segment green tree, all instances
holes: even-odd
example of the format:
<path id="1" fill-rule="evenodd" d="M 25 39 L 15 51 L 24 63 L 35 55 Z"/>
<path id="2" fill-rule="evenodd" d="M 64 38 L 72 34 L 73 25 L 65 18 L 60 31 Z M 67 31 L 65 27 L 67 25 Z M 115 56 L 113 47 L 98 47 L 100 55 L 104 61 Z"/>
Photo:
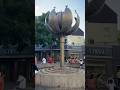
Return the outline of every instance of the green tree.
<path id="1" fill-rule="evenodd" d="M 44 46 L 42 47 L 49 45 L 51 45 L 52 41 L 52 37 L 51 33 L 47 30 L 44 24 L 45 24 L 45 18 L 47 14 L 48 13 L 44 13 L 40 16 L 36 16 L 35 19 L 35 42 L 36 44 L 40 44 Z"/>
<path id="2" fill-rule="evenodd" d="M 56 38 L 56 36 L 51 34 L 47 29 L 45 25 L 45 17 L 46 17 L 48 13 L 44 13 L 40 16 L 36 16 L 35 19 L 35 43 L 38 44 L 43 45 L 43 47 L 47 46 L 50 47 L 55 44 L 57 44 L 56 48 L 57 47 L 59 47 L 59 40 L 57 36 Z"/>
<path id="3" fill-rule="evenodd" d="M 17 49 L 22 52 L 23 48 L 34 45 L 34 7 L 33 9 L 34 5 L 34 1 L 33 0 L 29 0 L 29 3 L 28 0 L 23 0 L 19 1 L 15 0 L 9 1 L 7 2 L 6 0 L 2 0 L 1 4 L 0 5 L 1 14 L 0 17 L 0 43 L 4 45 L 5 47 L 9 44 L 18 44 L 18 45 Z"/>

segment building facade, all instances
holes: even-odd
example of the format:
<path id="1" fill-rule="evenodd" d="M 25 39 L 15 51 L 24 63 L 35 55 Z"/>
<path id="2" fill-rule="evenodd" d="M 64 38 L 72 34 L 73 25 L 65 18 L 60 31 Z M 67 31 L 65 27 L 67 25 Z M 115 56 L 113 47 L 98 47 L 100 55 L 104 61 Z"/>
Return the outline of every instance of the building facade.
<path id="1" fill-rule="evenodd" d="M 27 85 L 30 85 L 31 83 L 34 84 L 33 77 L 34 71 L 32 67 L 34 60 L 34 55 L 31 47 L 27 48 L 25 48 L 20 52 L 16 50 L 18 49 L 14 46 L 10 46 L 6 48 L 1 45 L 0 48 L 0 69 L 5 75 L 5 85 L 9 85 L 11 83 L 15 83 L 17 81 L 18 77 L 18 76 L 20 73 L 25 77 L 27 81 Z"/>
<path id="2" fill-rule="evenodd" d="M 120 51 L 117 51 L 117 49 L 119 50 L 119 44 L 117 39 L 119 31 L 117 29 L 117 14 L 113 11 L 105 4 L 103 8 L 98 11 L 96 14 L 92 15 L 91 16 L 87 18 L 86 23 L 86 43 L 85 41 L 86 47 L 86 51 L 85 49 L 86 57 L 86 69 L 89 74 L 89 72 L 96 73 L 102 73 L 106 75 L 107 77 L 116 76 L 116 71 L 120 63 L 119 61 L 119 57 L 115 57 L 115 55 Z"/>

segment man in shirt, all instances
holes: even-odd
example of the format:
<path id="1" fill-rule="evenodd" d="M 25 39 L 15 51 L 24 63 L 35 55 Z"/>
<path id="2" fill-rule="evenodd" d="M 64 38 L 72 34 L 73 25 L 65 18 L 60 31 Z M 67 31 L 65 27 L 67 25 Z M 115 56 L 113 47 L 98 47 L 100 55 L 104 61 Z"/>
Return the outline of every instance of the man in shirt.
<path id="1" fill-rule="evenodd" d="M 42 60 L 43 65 L 44 64 L 46 64 L 46 59 L 44 57 Z"/>
<path id="2" fill-rule="evenodd" d="M 25 90 L 26 86 L 26 78 L 22 75 L 20 74 L 18 77 L 17 83 L 18 82 L 19 83 L 17 88 L 21 90 Z"/>

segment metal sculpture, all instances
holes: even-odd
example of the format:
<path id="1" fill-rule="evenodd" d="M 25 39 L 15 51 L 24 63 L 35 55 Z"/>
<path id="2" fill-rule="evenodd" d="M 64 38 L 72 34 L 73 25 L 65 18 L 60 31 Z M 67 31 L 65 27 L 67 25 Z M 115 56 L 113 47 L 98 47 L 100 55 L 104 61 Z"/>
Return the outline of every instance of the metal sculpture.
<path id="1" fill-rule="evenodd" d="M 60 12 L 56 12 L 55 10 L 55 6 L 54 9 L 50 12 L 49 13 L 46 17 L 45 20 L 45 25 L 49 31 L 53 34 L 58 36 L 59 38 L 60 36 L 60 50 L 61 62 L 60 66 L 61 64 L 61 68 L 64 64 L 64 36 L 70 35 L 71 33 L 77 30 L 79 26 L 80 20 L 78 13 L 75 11 L 77 15 L 77 17 L 75 17 L 75 21 L 76 21 L 74 25 L 72 27 L 73 17 L 72 13 L 71 11 L 68 7 L 67 5 L 63 13 L 62 11 Z"/>

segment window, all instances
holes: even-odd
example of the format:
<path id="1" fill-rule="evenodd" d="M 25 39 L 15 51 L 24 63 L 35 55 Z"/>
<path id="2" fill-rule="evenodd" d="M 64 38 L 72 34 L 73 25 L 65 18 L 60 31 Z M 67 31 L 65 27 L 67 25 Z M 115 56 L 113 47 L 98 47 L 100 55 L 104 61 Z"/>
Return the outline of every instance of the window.
<path id="1" fill-rule="evenodd" d="M 90 43 L 88 44 L 94 44 L 94 40 L 92 39 L 91 38 L 88 42 Z"/>

